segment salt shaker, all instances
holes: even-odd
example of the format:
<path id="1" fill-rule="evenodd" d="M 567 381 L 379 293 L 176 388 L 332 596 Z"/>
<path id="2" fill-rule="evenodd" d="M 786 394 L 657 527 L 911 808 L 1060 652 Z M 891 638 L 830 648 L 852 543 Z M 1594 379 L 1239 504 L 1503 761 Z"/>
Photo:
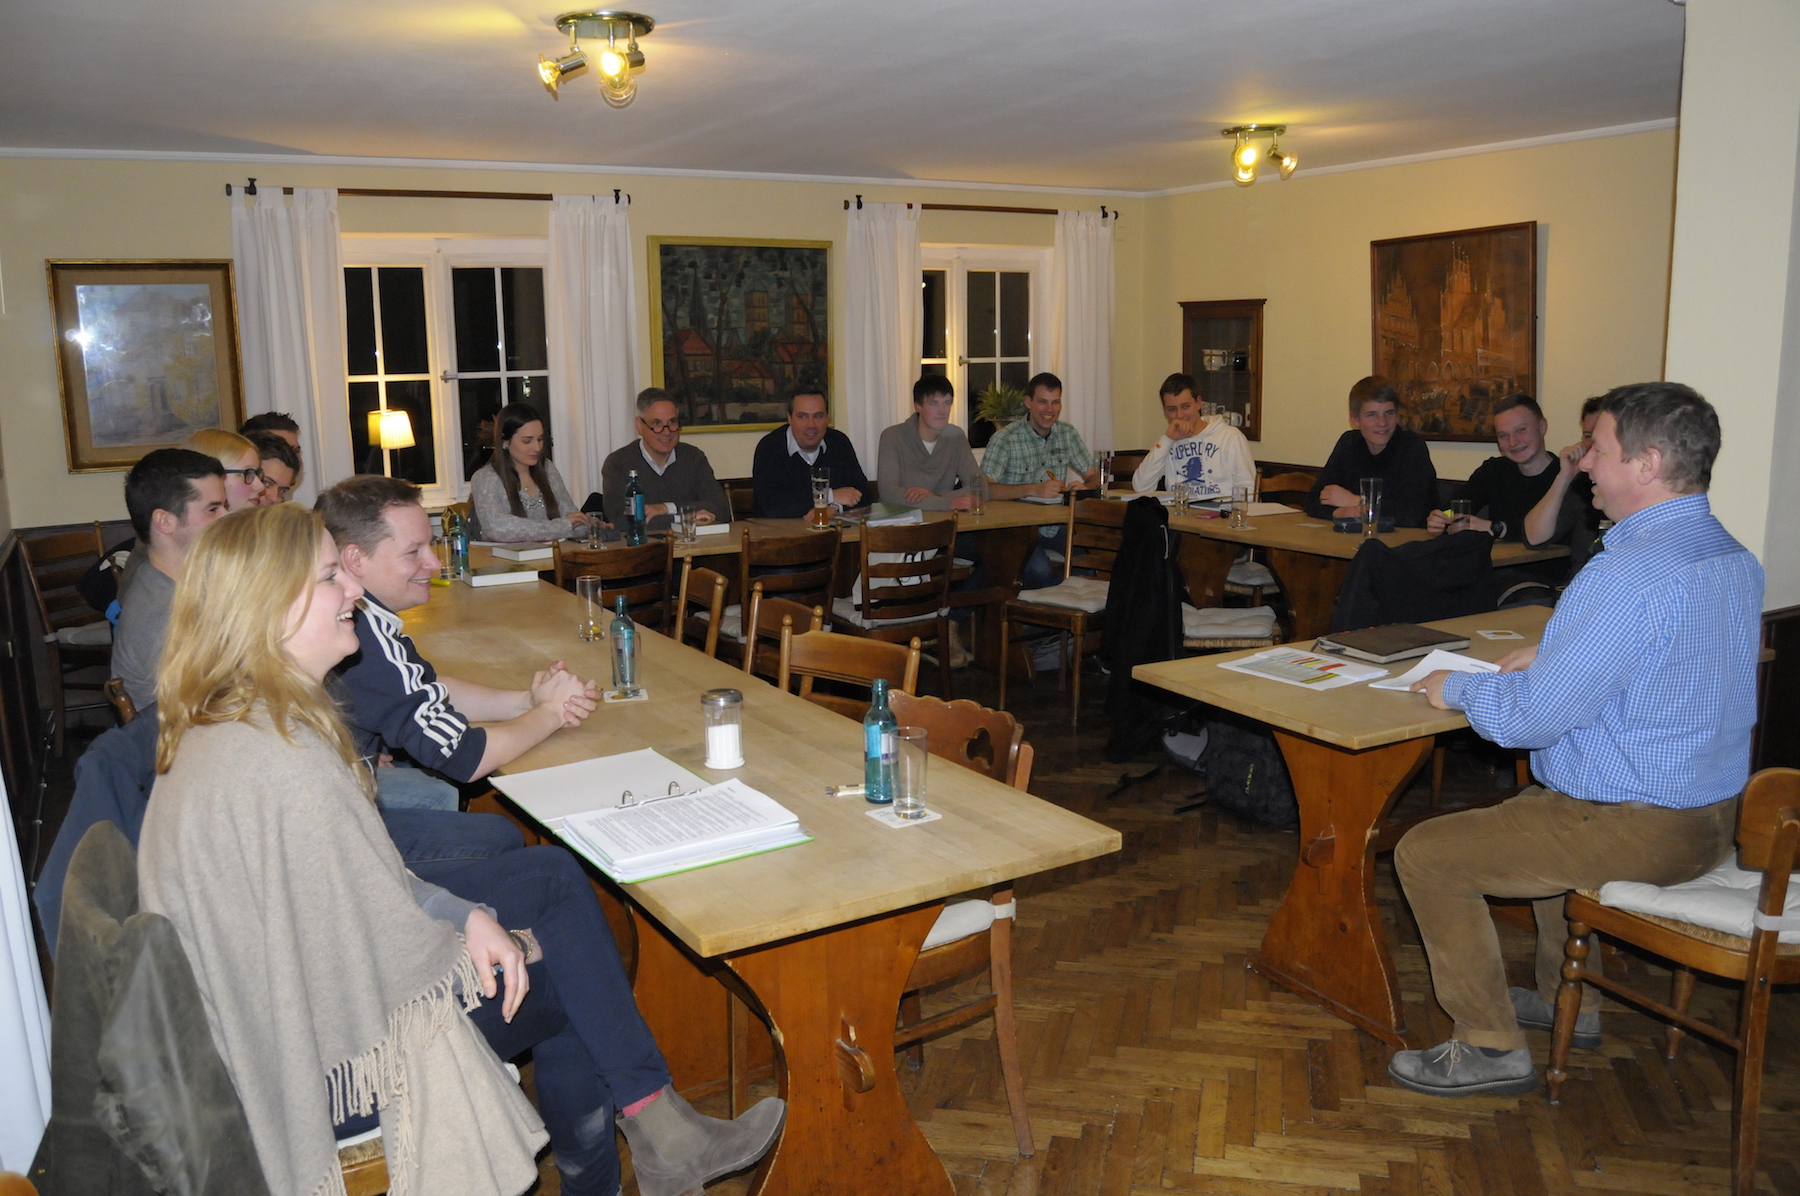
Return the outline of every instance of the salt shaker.
<path id="1" fill-rule="evenodd" d="M 742 692 L 736 689 L 713 689 L 704 692 L 701 699 L 706 741 L 705 768 L 717 770 L 740 768 L 744 763 L 742 748 Z"/>

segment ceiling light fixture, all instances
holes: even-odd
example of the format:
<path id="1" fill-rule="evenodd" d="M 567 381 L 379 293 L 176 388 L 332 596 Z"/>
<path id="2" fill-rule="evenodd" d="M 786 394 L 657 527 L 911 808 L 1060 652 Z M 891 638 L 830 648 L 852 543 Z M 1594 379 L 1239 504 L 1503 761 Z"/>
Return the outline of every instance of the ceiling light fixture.
<path id="1" fill-rule="evenodd" d="M 652 31 L 654 19 L 637 13 L 614 10 L 587 10 L 565 13 L 556 18 L 556 27 L 571 38 L 571 52 L 565 57 L 552 60 L 539 55 L 539 76 L 554 98 L 562 81 L 584 71 L 590 64 L 596 68 L 603 99 L 613 108 L 629 105 L 636 94 L 636 75 L 644 69 L 645 59 L 636 40 Z M 592 50 L 581 47 L 583 38 L 594 44 Z"/>
<path id="2" fill-rule="evenodd" d="M 1289 179 L 1297 168 L 1297 155 L 1282 153 L 1278 143 L 1279 136 L 1286 132 L 1286 125 L 1245 124 L 1222 130 L 1222 136 L 1233 137 L 1234 143 L 1231 158 L 1233 181 L 1242 186 L 1251 186 L 1256 180 L 1259 167 L 1265 159 L 1275 165 L 1281 179 Z M 1258 138 L 1269 138 L 1266 152 L 1255 143 Z"/>

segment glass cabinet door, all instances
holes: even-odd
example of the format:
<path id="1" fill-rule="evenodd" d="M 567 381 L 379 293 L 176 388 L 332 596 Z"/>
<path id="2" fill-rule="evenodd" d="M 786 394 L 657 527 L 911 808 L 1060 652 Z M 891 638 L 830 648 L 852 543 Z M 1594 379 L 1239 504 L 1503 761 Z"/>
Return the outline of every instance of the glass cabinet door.
<path id="1" fill-rule="evenodd" d="M 1262 357 L 1263 299 L 1182 302 L 1183 336 L 1183 371 L 1195 378 L 1196 398 L 1235 415 L 1247 440 L 1260 441 Z"/>

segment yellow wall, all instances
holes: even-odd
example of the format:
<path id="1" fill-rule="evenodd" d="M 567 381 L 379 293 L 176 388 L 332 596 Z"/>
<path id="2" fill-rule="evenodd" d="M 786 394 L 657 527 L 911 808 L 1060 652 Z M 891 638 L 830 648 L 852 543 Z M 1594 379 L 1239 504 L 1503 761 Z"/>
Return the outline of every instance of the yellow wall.
<path id="1" fill-rule="evenodd" d="M 1161 430 L 1153 389 L 1180 361 L 1178 301 L 1266 297 L 1264 438 L 1253 450 L 1265 459 L 1321 463 L 1344 423 L 1342 403 L 1348 384 L 1369 371 L 1369 240 L 1530 219 L 1540 221 L 1540 378 L 1555 445 L 1572 436 L 1579 401 L 1612 385 L 1661 375 L 1675 141 L 1670 131 L 1443 160 L 1152 199 L 1103 201 L 1123 212 L 1116 239 L 1115 447 L 1145 446 Z M 842 241 L 844 200 L 860 189 L 867 199 L 1096 207 L 1100 198 L 838 184 L 342 166 L 0 159 L 0 261 L 7 305 L 0 321 L 0 421 L 13 519 L 19 526 L 123 516 L 119 473 L 68 474 L 42 265 L 46 258 L 229 258 L 231 247 L 223 184 L 251 174 L 275 185 L 597 192 L 620 186 L 631 192 L 641 291 L 645 237 L 663 235 L 772 237 Z M 342 198 L 342 227 L 348 233 L 544 235 L 547 208 L 536 203 Z M 1048 217 L 926 212 L 921 235 L 928 242 L 1048 245 L 1053 227 Z M 722 475 L 748 474 L 754 433 L 697 437 Z M 1465 477 L 1490 449 L 1439 445 L 1433 450 L 1444 476 Z M 640 372 L 649 383 L 647 289 L 640 297 Z M 834 316 L 842 327 L 842 288 L 834 288 Z"/>
<path id="2" fill-rule="evenodd" d="M 1259 459 L 1321 464 L 1346 424 L 1345 398 L 1350 384 L 1371 371 L 1369 243 L 1373 240 L 1531 220 L 1539 221 L 1540 391 L 1555 448 L 1576 438 L 1580 402 L 1614 385 L 1661 377 L 1675 148 L 1674 131 L 1661 131 L 1336 174 L 1314 175 L 1149 200 L 1147 243 L 1157 247 L 1146 275 L 1142 356 L 1147 390 L 1128 403 L 1116 398 L 1117 443 L 1147 443 L 1162 427 L 1150 389 L 1180 365 L 1180 300 L 1266 298 L 1263 440 L 1253 447 Z M 1495 449 L 1490 445 L 1436 444 L 1432 450 L 1440 476 L 1464 478 Z"/>
<path id="3" fill-rule="evenodd" d="M 814 183 L 314 165 L 0 159 L 0 269 L 5 273 L 6 311 L 0 322 L 0 418 L 13 519 L 21 526 L 123 517 L 122 473 L 71 475 L 67 469 L 43 262 L 52 258 L 230 258 L 232 245 L 223 185 L 253 175 L 272 185 L 601 193 L 619 186 L 630 192 L 640 294 L 640 384 L 650 383 L 649 319 L 644 249 L 649 236 L 735 236 L 833 241 L 830 269 L 842 274 L 843 200 L 859 192 L 868 200 L 1097 208 L 1102 199 L 1082 196 Z M 511 201 L 425 200 L 343 197 L 339 207 L 343 232 L 544 236 L 548 205 Z M 928 211 L 921 218 L 921 236 L 927 242 L 1050 245 L 1052 217 Z M 1120 327 L 1136 322 L 1144 201 L 1104 199 L 1124 212 L 1116 236 Z M 757 433 L 696 436 L 721 476 L 748 475 Z M 1142 388 L 1135 354 L 1115 353 L 1115 391 L 1132 394 Z M 833 317 L 842 327 L 843 290 L 833 286 Z M 844 351 L 834 349 L 840 372 Z"/>

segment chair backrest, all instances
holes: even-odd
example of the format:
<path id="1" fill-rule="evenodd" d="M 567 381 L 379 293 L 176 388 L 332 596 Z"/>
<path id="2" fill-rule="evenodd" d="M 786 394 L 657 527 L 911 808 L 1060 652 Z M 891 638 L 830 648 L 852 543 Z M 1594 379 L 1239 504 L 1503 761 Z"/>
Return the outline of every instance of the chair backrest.
<path id="1" fill-rule="evenodd" d="M 916 687 L 922 643 L 915 636 L 907 647 L 879 640 L 821 630 L 795 634 L 790 621 L 783 626 L 777 685 L 787 693 L 793 678 L 800 679 L 799 696 L 855 719 L 861 719 L 869 706 L 869 698 L 858 699 L 814 691 L 814 683 L 819 680 L 852 684 L 868 690 L 878 677 L 888 680 L 891 692 L 913 693 Z"/>
<path id="2" fill-rule="evenodd" d="M 881 527 L 864 526 L 860 546 L 860 615 L 864 625 L 877 625 L 939 612 L 948 607 L 954 561 L 953 550 L 957 526 L 952 518 L 919 524 Z"/>
<path id="3" fill-rule="evenodd" d="M 731 478 L 719 480 L 726 493 L 734 520 L 752 517 L 754 509 L 754 486 L 752 478 Z"/>
<path id="4" fill-rule="evenodd" d="M 824 607 L 817 605 L 809 607 L 786 598 L 766 596 L 764 589 L 765 581 L 758 581 L 753 584 L 746 617 L 741 624 L 746 641 L 742 664 L 745 673 L 755 673 L 759 644 L 767 641 L 778 650 L 783 626 L 790 626 L 798 633 L 821 630 L 824 624 Z"/>
<path id="5" fill-rule="evenodd" d="M 590 549 L 578 548 L 559 542 L 555 545 L 555 569 L 557 584 L 573 592 L 575 577 L 595 574 L 603 579 L 603 595 L 609 610 L 619 593 L 623 593 L 633 620 L 659 628 L 664 625 L 673 566 L 673 541 L 666 538 L 643 546 Z"/>
<path id="6" fill-rule="evenodd" d="M 937 697 L 895 693 L 889 699 L 899 724 L 926 728 L 931 753 L 1006 784 L 1014 784 L 1024 729 L 1010 713 L 987 708 L 965 698 L 947 702 Z"/>
<path id="7" fill-rule="evenodd" d="M 765 596 L 787 598 L 808 607 L 818 605 L 829 608 L 835 583 L 840 534 L 836 527 L 813 532 L 779 536 L 754 536 L 746 529 L 740 558 L 738 601 L 748 604 L 757 581 L 763 583 Z"/>
<path id="8" fill-rule="evenodd" d="M 700 609 L 708 612 L 706 620 L 696 618 L 692 632 L 701 639 L 701 648 L 708 656 L 716 658 L 720 625 L 725 607 L 729 581 L 724 575 L 713 570 L 695 565 L 695 559 L 690 557 L 684 560 L 674 618 L 669 629 L 670 637 L 684 643 L 689 632 L 689 619 Z"/>
<path id="9" fill-rule="evenodd" d="M 1768 768 L 1759 771 L 1750 778 L 1741 800 L 1737 838 L 1739 849 L 1740 866 L 1748 870 L 1764 870 L 1781 863 L 1776 858 L 1781 826 L 1785 820 L 1800 819 L 1800 770 L 1789 768 Z"/>
<path id="10" fill-rule="evenodd" d="M 1113 452 L 1111 460 L 1112 466 L 1111 478 L 1103 479 L 1103 487 L 1108 488 L 1129 488 L 1135 472 L 1147 455 L 1147 450 Z"/>
<path id="11" fill-rule="evenodd" d="M 1114 500 L 1078 499 L 1071 509 L 1071 526 L 1068 549 L 1065 554 L 1065 577 L 1077 570 L 1090 570 L 1099 578 L 1110 579 L 1115 561 L 1123 541 L 1123 528 L 1127 503 Z"/>
<path id="12" fill-rule="evenodd" d="M 122 679 L 114 677 L 105 682 L 102 688 L 107 699 L 114 709 L 120 726 L 130 723 L 136 717 L 137 711 L 134 703 L 126 690 Z"/>
<path id="13" fill-rule="evenodd" d="M 1261 501 L 1280 502 L 1296 505 L 1308 496 L 1317 482 L 1317 474 L 1296 470 L 1264 475 L 1259 469 L 1257 493 Z"/>
<path id="14" fill-rule="evenodd" d="M 105 616 L 93 610 L 75 587 L 92 566 L 106 554 L 98 522 L 91 530 L 20 536 L 19 543 L 45 632 L 97 622 Z"/>

